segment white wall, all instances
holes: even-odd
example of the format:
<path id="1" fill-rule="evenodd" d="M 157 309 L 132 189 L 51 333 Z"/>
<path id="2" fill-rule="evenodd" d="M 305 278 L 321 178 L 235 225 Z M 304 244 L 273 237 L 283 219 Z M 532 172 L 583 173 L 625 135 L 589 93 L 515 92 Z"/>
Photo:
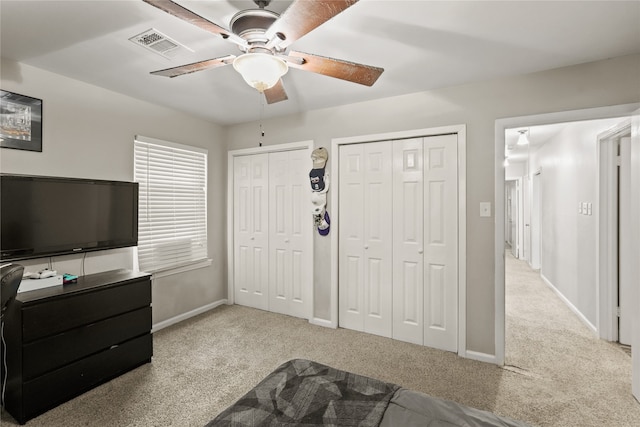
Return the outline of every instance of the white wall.
<path id="1" fill-rule="evenodd" d="M 505 169 L 505 181 L 514 180 L 520 178 L 526 175 L 526 162 L 510 162 L 508 166 Z"/>
<path id="2" fill-rule="evenodd" d="M 598 134 L 608 129 L 622 120 L 608 119 L 567 124 L 562 131 L 538 150 L 531 154 L 531 171 L 541 169 L 541 226 L 542 234 L 541 265 L 541 275 L 552 285 L 581 313 L 594 328 L 597 323 L 596 254 L 596 244 L 597 224 L 594 207 L 597 202 L 597 138 Z M 578 205 L 583 202 L 592 203 L 592 214 L 579 213 Z"/>
<path id="3" fill-rule="evenodd" d="M 133 177 L 133 139 L 136 134 L 207 148 L 209 151 L 209 182 L 208 207 L 209 255 L 213 260 L 213 266 L 155 280 L 153 284 L 153 324 L 226 298 L 225 252 L 225 238 L 226 148 L 222 128 L 214 124 L 75 80 L 28 66 L 3 59 L 1 71 L 1 89 L 43 99 L 43 149 L 42 153 L 7 149 L 0 149 L 0 170 L 4 173 L 12 173 L 132 181 Z M 109 251 L 94 252 L 86 255 L 85 270 L 87 274 L 118 268 L 132 268 L 132 248 Z M 81 254 L 53 258 L 53 267 L 64 273 L 81 274 Z M 22 262 L 34 271 L 49 262 L 49 258 Z M 47 207 L 47 209 L 61 209 L 62 205 Z"/>
<path id="4" fill-rule="evenodd" d="M 640 71 L 640 54 L 565 68 L 418 93 L 321 110 L 263 121 L 266 132 L 264 144 L 274 144 L 313 139 L 316 145 L 331 149 L 331 138 L 364 135 L 459 124 L 467 124 L 467 291 L 466 342 L 469 350 L 490 355 L 495 354 L 495 266 L 494 218 L 479 218 L 479 202 L 494 201 L 495 120 L 499 118 L 521 116 L 610 105 L 625 104 L 639 101 L 639 93 L 628 88 L 637 87 L 637 77 Z M 328 238 L 315 236 L 315 271 L 314 316 L 329 320 L 330 296 L 330 246 Z M 228 128 L 227 141 L 230 149 L 239 149 L 257 145 L 258 123 L 247 123 Z M 335 215 L 334 208 L 329 206 L 329 212 Z"/>

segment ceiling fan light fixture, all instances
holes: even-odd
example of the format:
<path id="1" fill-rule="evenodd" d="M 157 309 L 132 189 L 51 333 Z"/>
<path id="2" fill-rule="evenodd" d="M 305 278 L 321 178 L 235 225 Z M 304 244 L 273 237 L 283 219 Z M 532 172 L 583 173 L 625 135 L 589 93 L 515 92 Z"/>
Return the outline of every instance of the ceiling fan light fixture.
<path id="1" fill-rule="evenodd" d="M 235 58 L 233 65 L 234 69 L 240 73 L 247 84 L 251 86 L 260 92 L 262 92 L 274 86 L 288 70 L 288 66 L 285 61 L 273 55 L 262 53 L 246 53 Z"/>

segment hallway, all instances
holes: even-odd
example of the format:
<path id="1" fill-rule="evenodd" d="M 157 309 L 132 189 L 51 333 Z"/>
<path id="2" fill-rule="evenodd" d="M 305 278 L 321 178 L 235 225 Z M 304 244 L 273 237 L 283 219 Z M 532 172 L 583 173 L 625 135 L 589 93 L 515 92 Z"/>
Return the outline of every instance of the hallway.
<path id="1" fill-rule="evenodd" d="M 545 391 L 548 396 L 548 407 L 544 410 L 557 414 L 558 418 L 548 423 L 554 425 L 576 425 L 571 413 L 579 410 L 584 418 L 593 419 L 593 426 L 638 426 L 639 403 L 631 395 L 631 357 L 617 345 L 598 339 L 541 279 L 537 271 L 532 270 L 526 262 L 515 259 L 509 251 L 505 251 L 506 281 L 506 346 L 505 369 L 527 376 L 539 385 L 547 383 Z M 600 408 L 618 408 L 615 419 L 599 419 Z"/>

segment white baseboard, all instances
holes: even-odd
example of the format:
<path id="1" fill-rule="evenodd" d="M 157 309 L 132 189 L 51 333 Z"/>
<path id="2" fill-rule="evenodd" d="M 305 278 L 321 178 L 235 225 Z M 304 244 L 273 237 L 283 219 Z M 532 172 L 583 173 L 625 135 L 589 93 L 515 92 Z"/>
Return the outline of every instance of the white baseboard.
<path id="1" fill-rule="evenodd" d="M 337 328 L 337 325 L 332 322 L 332 321 L 315 317 L 310 319 L 309 318 L 309 323 L 319 326 L 335 329 Z"/>
<path id="2" fill-rule="evenodd" d="M 213 309 L 223 304 L 227 304 L 227 300 L 223 299 L 206 305 L 184 313 L 166 320 L 157 323 L 153 325 L 151 332 L 154 333 L 160 330 L 170 326 Z"/>
<path id="3" fill-rule="evenodd" d="M 474 360 L 492 364 L 498 364 L 497 359 L 495 355 L 479 352 L 467 350 L 465 353 L 460 355 L 462 357 Z"/>
<path id="4" fill-rule="evenodd" d="M 568 307 L 596 336 L 598 336 L 598 332 L 596 327 L 582 314 L 578 308 L 573 305 L 574 304 L 562 294 L 541 272 L 540 276 L 544 282 Z"/>

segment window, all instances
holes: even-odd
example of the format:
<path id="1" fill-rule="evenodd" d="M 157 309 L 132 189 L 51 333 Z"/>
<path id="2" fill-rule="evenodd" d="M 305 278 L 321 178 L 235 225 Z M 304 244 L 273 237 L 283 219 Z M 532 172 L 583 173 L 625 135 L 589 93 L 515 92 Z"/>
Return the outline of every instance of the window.
<path id="1" fill-rule="evenodd" d="M 179 267 L 205 260 L 207 256 L 207 150 L 143 137 L 137 135 L 134 142 L 134 180 L 139 183 L 139 211 L 138 258 L 140 270 L 150 272 Z"/>

